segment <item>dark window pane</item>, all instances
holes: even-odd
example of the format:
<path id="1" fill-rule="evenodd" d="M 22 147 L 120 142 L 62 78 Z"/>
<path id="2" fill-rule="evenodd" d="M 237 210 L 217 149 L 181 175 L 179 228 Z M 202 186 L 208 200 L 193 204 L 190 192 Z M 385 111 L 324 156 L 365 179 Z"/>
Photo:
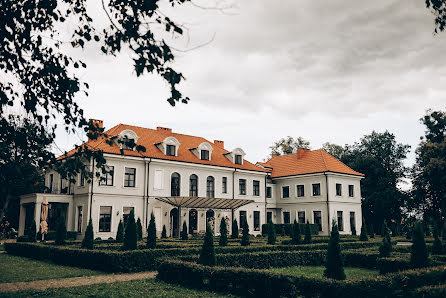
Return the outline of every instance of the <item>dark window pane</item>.
<path id="1" fill-rule="evenodd" d="M 135 183 L 136 169 L 134 168 L 127 168 L 126 166 L 125 170 L 124 185 L 124 187 L 135 187 Z"/>
<path id="2" fill-rule="evenodd" d="M 246 215 L 246 211 L 240 211 L 240 216 L 239 221 L 240 219 L 239 228 L 241 228 L 242 227 L 245 220 L 247 220 Z"/>
<path id="3" fill-rule="evenodd" d="M 246 195 L 246 179 L 239 179 L 239 194 L 242 195 Z"/>
<path id="4" fill-rule="evenodd" d="M 282 198 L 289 198 L 289 186 L 283 186 L 282 189 Z"/>
<path id="5" fill-rule="evenodd" d="M 290 224 L 290 212 L 283 212 L 283 221 L 284 219 L 283 223 L 286 224 Z"/>
<path id="6" fill-rule="evenodd" d="M 267 223 L 272 222 L 272 212 L 267 212 Z"/>
<path id="7" fill-rule="evenodd" d="M 177 173 L 173 173 L 171 177 L 171 196 L 180 196 L 180 175 Z"/>
<path id="8" fill-rule="evenodd" d="M 107 171 L 101 178 L 99 184 L 102 185 L 109 186 L 113 186 L 114 174 L 114 166 L 108 166 Z"/>
<path id="9" fill-rule="evenodd" d="M 322 231 L 322 224 L 321 211 L 315 211 L 313 212 L 314 224 L 317 224 L 319 227 L 319 231 Z"/>
<path id="10" fill-rule="evenodd" d="M 198 195 L 198 177 L 194 174 L 190 176 L 190 191 L 189 196 L 193 197 L 197 197 Z"/>
<path id="11" fill-rule="evenodd" d="M 260 211 L 254 211 L 254 231 L 260 231 Z"/>
<path id="12" fill-rule="evenodd" d="M 235 155 L 235 164 L 237 164 L 241 165 L 242 163 L 242 155 Z"/>
<path id="13" fill-rule="evenodd" d="M 297 197 L 303 197 L 304 195 L 304 185 L 297 185 Z"/>
<path id="14" fill-rule="evenodd" d="M 210 198 L 214 198 L 215 196 L 215 182 L 214 177 L 210 176 L 207 179 L 207 197 Z"/>
<path id="15" fill-rule="evenodd" d="M 342 196 L 342 185 L 340 184 L 336 184 L 336 196 Z"/>
<path id="16" fill-rule="evenodd" d="M 321 194 L 320 187 L 320 183 L 316 183 L 318 184 L 314 184 L 312 185 L 313 191 L 313 196 L 320 196 Z"/>
<path id="17" fill-rule="evenodd" d="M 227 177 L 222 177 L 222 193 L 227 193 Z"/>
<path id="18" fill-rule="evenodd" d="M 337 211 L 337 217 L 338 227 L 339 231 L 343 231 L 344 230 L 343 223 L 343 211 Z"/>
<path id="19" fill-rule="evenodd" d="M 306 221 L 305 216 L 305 211 L 298 211 L 298 223 L 305 224 Z"/>
<path id="20" fill-rule="evenodd" d="M 267 187 L 266 192 L 266 196 L 267 198 L 271 198 L 272 196 L 272 188 L 271 187 Z"/>
<path id="21" fill-rule="evenodd" d="M 354 197 L 354 185 L 349 185 L 349 197 Z"/>
<path id="22" fill-rule="evenodd" d="M 176 146 L 174 145 L 167 145 L 166 150 L 166 155 L 171 156 L 176 156 Z"/>
<path id="23" fill-rule="evenodd" d="M 254 180 L 253 183 L 253 195 L 256 196 L 260 196 L 260 181 L 256 180 Z"/>
<path id="24" fill-rule="evenodd" d="M 112 207 L 110 206 L 102 206 L 100 207 L 99 226 L 99 232 L 110 232 L 111 230 L 111 219 Z"/>
<path id="25" fill-rule="evenodd" d="M 356 230 L 355 216 L 355 212 L 350 212 L 350 225 L 351 231 Z"/>
<path id="26" fill-rule="evenodd" d="M 209 160 L 209 151 L 207 150 L 201 150 L 201 160 Z"/>
<path id="27" fill-rule="evenodd" d="M 124 228 L 127 225 L 131 211 L 134 211 L 134 207 L 123 207 L 123 218 Z"/>

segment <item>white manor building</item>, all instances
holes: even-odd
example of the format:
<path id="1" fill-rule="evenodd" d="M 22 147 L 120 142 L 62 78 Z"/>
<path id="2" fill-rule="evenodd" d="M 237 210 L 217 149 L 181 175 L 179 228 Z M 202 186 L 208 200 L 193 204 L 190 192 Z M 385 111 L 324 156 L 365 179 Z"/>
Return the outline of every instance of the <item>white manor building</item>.
<path id="1" fill-rule="evenodd" d="M 45 197 L 49 204 L 48 224 L 50 230 L 55 230 L 57 217 L 64 216 L 68 231 L 78 232 L 78 238 L 82 238 L 90 217 L 93 223 L 94 236 L 104 239 L 115 237 L 120 219 L 126 221 L 130 212 L 134 211 L 135 219 L 140 218 L 145 232 L 152 212 L 155 216 L 156 228 L 160 236 L 164 224 L 168 235 L 177 237 L 185 220 L 190 234 L 204 233 L 208 221 L 214 229 L 215 234 L 219 234 L 220 222 L 224 217 L 230 232 L 232 219 L 236 219 L 239 225 L 245 218 L 249 225 L 250 233 L 256 235 L 261 233 L 261 225 L 271 220 L 275 223 L 293 223 L 295 219 L 301 223 L 308 222 L 320 225 L 320 234 L 327 236 L 332 219 L 337 220 L 341 234 L 350 234 L 353 226 L 359 231 L 361 227 L 361 195 L 360 182 L 364 175 L 354 171 L 322 149 L 318 150 L 299 149 L 295 154 L 274 157 L 265 163 L 252 164 L 245 159 L 245 152 L 240 148 L 225 150 L 223 141 L 210 142 L 204 138 L 175 133 L 171 129 L 160 127 L 152 129 L 120 124 L 105 132 L 116 141 L 111 147 L 103 139 L 91 140 L 83 144 L 94 150 L 103 150 L 110 172 L 102 179 L 95 179 L 89 184 L 80 173 L 75 186 L 64 180 L 53 170 L 47 170 L 45 181 L 47 192 L 21 196 L 20 207 L 19 235 L 23 235 L 25 227 L 34 219 L 39 230 L 42 201 Z M 145 152 L 126 147 L 118 140 L 133 139 L 136 145 L 145 146 Z M 101 128 L 103 121 L 93 119 Z M 91 170 L 95 168 L 92 160 L 89 164 Z M 73 148 L 64 158 L 69 158 Z"/>

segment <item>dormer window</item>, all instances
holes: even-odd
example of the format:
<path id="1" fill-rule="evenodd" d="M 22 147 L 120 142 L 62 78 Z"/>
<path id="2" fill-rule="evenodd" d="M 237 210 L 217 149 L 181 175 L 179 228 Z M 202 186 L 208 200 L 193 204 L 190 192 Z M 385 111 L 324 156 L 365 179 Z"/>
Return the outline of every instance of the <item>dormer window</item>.
<path id="1" fill-rule="evenodd" d="M 234 163 L 240 165 L 242 165 L 242 161 L 243 159 L 242 155 L 238 154 L 236 154 L 235 157 Z"/>
<path id="2" fill-rule="evenodd" d="M 156 147 L 167 156 L 178 156 L 178 151 L 180 144 L 180 143 L 175 137 L 171 136 L 170 136 L 166 138 L 161 142 L 155 144 Z"/>
<path id="3" fill-rule="evenodd" d="M 209 150 L 203 150 L 202 148 L 201 153 L 201 160 L 207 160 L 211 159 L 208 157 L 210 157 Z"/>
<path id="4" fill-rule="evenodd" d="M 243 165 L 244 157 L 246 155 L 244 151 L 240 148 L 236 148 L 230 152 L 224 153 L 224 156 L 230 160 L 233 164 L 239 165 Z"/>
<path id="5" fill-rule="evenodd" d="M 123 150 L 134 150 L 136 146 L 136 142 L 137 142 L 139 137 L 137 136 L 135 132 L 129 129 L 126 129 L 119 134 L 117 139 L 116 141 L 119 147 Z"/>
<path id="6" fill-rule="evenodd" d="M 166 155 L 171 156 L 176 156 L 176 146 L 174 145 L 167 145 L 166 150 Z"/>

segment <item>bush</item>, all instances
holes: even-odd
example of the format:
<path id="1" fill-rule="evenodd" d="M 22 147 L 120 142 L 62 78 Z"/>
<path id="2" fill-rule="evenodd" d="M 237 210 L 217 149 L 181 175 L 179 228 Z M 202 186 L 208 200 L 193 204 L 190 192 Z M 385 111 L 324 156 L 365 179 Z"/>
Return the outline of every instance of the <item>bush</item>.
<path id="1" fill-rule="evenodd" d="M 361 241 L 368 241 L 367 230 L 366 226 L 367 227 L 364 217 L 362 217 L 362 221 L 361 232 L 359 239 Z"/>
<path id="2" fill-rule="evenodd" d="M 307 219 L 307 222 L 305 226 L 305 235 L 303 243 L 310 244 L 312 242 L 312 238 L 311 234 L 310 225 Z"/>
<path id="3" fill-rule="evenodd" d="M 123 243 L 124 239 L 124 226 L 122 220 L 120 220 L 118 227 L 117 233 L 116 236 L 116 242 L 119 243 Z"/>
<path id="4" fill-rule="evenodd" d="M 205 265 L 208 266 L 215 266 L 216 264 L 216 259 L 214 246 L 213 239 L 213 235 L 209 223 L 207 223 L 206 233 L 205 236 L 202 248 L 199 259 L 199 264 Z"/>
<path id="5" fill-rule="evenodd" d="M 381 237 L 382 235 L 382 243 L 380 247 L 379 248 L 380 256 L 383 257 L 389 257 L 392 251 L 392 247 L 390 235 L 389 230 L 385 221 L 382 227 Z"/>
<path id="6" fill-rule="evenodd" d="M 413 291 L 412 296 L 413 297 L 421 297 L 425 298 L 436 297 L 446 297 L 446 284 L 441 284 L 439 285 L 433 285 L 421 287 Z"/>
<path id="7" fill-rule="evenodd" d="M 370 224 L 369 233 L 370 238 L 374 238 L 375 237 L 374 228 L 373 224 Z"/>
<path id="8" fill-rule="evenodd" d="M 29 242 L 36 242 L 36 223 L 34 219 L 31 223 L 31 224 L 28 229 L 27 233 L 26 237 L 27 236 Z"/>
<path id="9" fill-rule="evenodd" d="M 274 244 L 276 243 L 276 239 L 275 226 L 272 222 L 271 220 L 268 224 L 268 237 L 267 244 L 275 245 Z"/>
<path id="10" fill-rule="evenodd" d="M 57 225 L 56 228 L 56 238 L 55 242 L 57 245 L 61 245 L 64 244 L 67 236 L 67 232 L 65 222 L 65 218 L 62 216 L 61 215 L 58 219 Z"/>
<path id="11" fill-rule="evenodd" d="M 188 234 L 186 221 L 183 221 L 183 224 L 181 234 L 181 239 L 184 240 L 188 240 Z"/>
<path id="12" fill-rule="evenodd" d="M 241 246 L 248 246 L 250 245 L 249 234 L 249 226 L 246 219 L 245 219 L 242 224 L 242 233 Z"/>
<path id="13" fill-rule="evenodd" d="M 352 236 L 356 236 L 357 234 L 356 227 L 354 223 L 353 226 L 351 228 Z"/>
<path id="14" fill-rule="evenodd" d="M 292 232 L 293 224 L 274 224 L 276 233 L 276 235 L 281 235 L 282 231 L 283 228 L 283 231 L 284 235 L 292 236 Z M 309 224 L 310 226 L 311 235 L 318 235 L 319 233 L 319 226 L 314 224 Z M 262 235 L 266 236 L 268 233 L 268 224 L 262 224 Z M 305 225 L 307 224 L 298 223 L 298 224 L 300 228 L 301 234 L 303 234 L 305 230 Z"/>
<path id="15" fill-rule="evenodd" d="M 302 242 L 300 229 L 299 225 L 295 219 L 293 226 L 292 231 L 292 243 L 296 245 L 301 243 Z"/>
<path id="16" fill-rule="evenodd" d="M 123 248 L 125 250 L 133 250 L 137 248 L 137 229 L 134 216 L 134 212 L 133 209 L 130 213 L 125 229 L 124 241 Z"/>
<path id="17" fill-rule="evenodd" d="M 136 222 L 137 232 L 137 239 L 138 241 L 142 240 L 142 226 L 140 218 L 138 216 L 137 224 Z"/>
<path id="18" fill-rule="evenodd" d="M 166 239 L 167 238 L 167 234 L 166 227 L 164 224 L 163 227 L 161 237 L 162 239 Z"/>
<path id="19" fill-rule="evenodd" d="M 219 246 L 225 246 L 228 244 L 227 231 L 226 221 L 225 220 L 223 216 L 220 223 L 220 231 Z"/>
<path id="20" fill-rule="evenodd" d="M 93 249 L 94 244 L 93 243 L 93 227 L 92 220 L 90 217 L 89 222 L 89 223 L 86 229 L 84 237 L 82 243 L 82 248 L 91 249 Z"/>
<path id="21" fill-rule="evenodd" d="M 152 211 L 151 216 L 151 218 L 149 224 L 147 232 L 148 233 L 147 238 L 147 247 L 153 249 L 156 247 L 156 232 L 155 217 Z M 163 228 L 163 232 L 165 233 L 165 225 Z"/>
<path id="22" fill-rule="evenodd" d="M 411 257 L 411 263 L 413 267 L 418 268 L 428 266 L 429 262 L 429 258 L 428 253 L 426 246 L 422 225 L 420 222 L 417 222 L 414 229 L 412 242 L 413 242 L 412 246 Z"/>
<path id="23" fill-rule="evenodd" d="M 330 278 L 340 280 L 344 280 L 346 277 L 343 266 L 343 259 L 341 254 L 339 234 L 338 227 L 335 221 L 333 221 L 331 235 L 330 240 L 328 244 L 327 257 L 325 266 L 326 268 L 324 272 L 324 276 Z"/>
<path id="24" fill-rule="evenodd" d="M 436 225 L 435 224 L 433 233 L 434 235 L 434 240 L 432 248 L 432 254 L 436 254 L 438 255 L 443 253 L 443 246 L 441 240 L 439 239 L 438 226 Z"/>
<path id="25" fill-rule="evenodd" d="M 232 228 L 232 232 L 231 237 L 233 239 L 237 239 L 239 237 L 239 233 L 238 228 L 237 220 L 233 220 Z"/>

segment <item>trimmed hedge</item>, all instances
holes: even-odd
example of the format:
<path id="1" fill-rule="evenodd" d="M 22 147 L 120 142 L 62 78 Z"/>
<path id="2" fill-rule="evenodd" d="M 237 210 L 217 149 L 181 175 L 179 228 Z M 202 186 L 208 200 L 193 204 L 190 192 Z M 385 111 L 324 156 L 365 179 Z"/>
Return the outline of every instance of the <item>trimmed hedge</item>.
<path id="1" fill-rule="evenodd" d="M 293 224 L 274 224 L 275 230 L 277 234 L 281 233 L 279 232 L 283 230 L 285 235 L 290 236 Z M 310 228 L 312 236 L 313 235 L 318 235 L 319 233 L 319 226 L 314 224 L 310 224 Z M 268 224 L 262 224 L 262 235 L 267 235 L 268 233 Z M 305 224 L 298 223 L 301 232 L 305 230 Z"/>
<path id="2" fill-rule="evenodd" d="M 412 269 L 415 268 L 414 267 L 410 260 L 410 255 L 406 254 L 407 255 L 400 254 L 402 255 L 392 257 L 384 258 L 379 258 L 377 264 L 380 274 L 384 274 Z M 430 260 L 429 266 L 435 266 L 444 265 L 445 263 L 440 259 L 434 258 L 436 259 Z"/>
<path id="3" fill-rule="evenodd" d="M 413 297 L 422 297 L 426 298 L 435 297 L 446 297 L 446 284 L 439 284 L 441 285 L 436 285 L 426 286 L 419 288 L 413 291 L 412 296 Z"/>

